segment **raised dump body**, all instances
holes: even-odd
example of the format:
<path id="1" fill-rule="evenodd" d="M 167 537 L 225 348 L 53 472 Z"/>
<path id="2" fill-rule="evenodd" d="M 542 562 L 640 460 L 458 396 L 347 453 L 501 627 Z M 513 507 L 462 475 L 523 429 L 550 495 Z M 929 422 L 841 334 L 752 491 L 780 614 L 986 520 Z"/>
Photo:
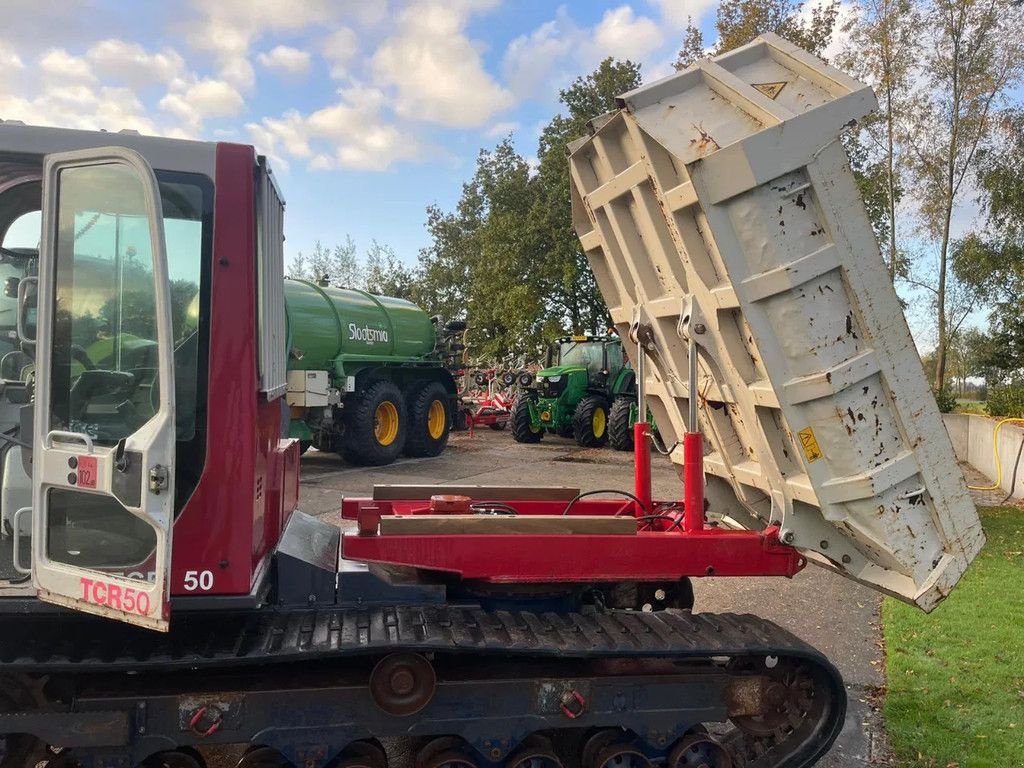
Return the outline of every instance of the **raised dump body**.
<path id="1" fill-rule="evenodd" d="M 776 36 L 765 35 L 746 46 L 624 95 L 620 110 L 592 121 L 592 134 L 570 147 L 574 224 L 618 330 L 624 338 L 650 327 L 646 384 L 654 419 L 669 446 L 688 430 L 688 339 L 698 344 L 699 429 L 704 432 L 707 493 L 712 509 L 747 528 L 781 522 L 783 540 L 849 577 L 930 610 L 949 592 L 984 543 L 983 533 L 879 250 L 840 139 L 841 131 L 877 107 L 871 89 Z M 683 451 L 676 446 L 671 458 L 681 464 Z"/>

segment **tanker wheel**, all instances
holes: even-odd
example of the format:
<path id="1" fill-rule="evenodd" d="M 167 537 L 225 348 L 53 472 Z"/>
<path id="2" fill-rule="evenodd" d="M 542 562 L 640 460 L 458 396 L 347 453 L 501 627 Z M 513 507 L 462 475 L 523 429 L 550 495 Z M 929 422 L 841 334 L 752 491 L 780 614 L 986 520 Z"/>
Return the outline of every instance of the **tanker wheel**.
<path id="1" fill-rule="evenodd" d="M 608 414 L 609 410 L 607 401 L 602 395 L 589 395 L 581 400 L 573 416 L 573 427 L 575 440 L 580 447 L 600 447 L 606 444 L 608 440 Z"/>
<path id="2" fill-rule="evenodd" d="M 409 416 L 409 423 L 404 452 L 409 457 L 431 457 L 439 455 L 444 449 L 448 442 L 451 424 L 450 403 L 450 394 L 440 382 L 429 382 L 409 390 L 406 405 Z"/>
<path id="3" fill-rule="evenodd" d="M 631 415 L 633 404 L 630 398 L 623 397 L 615 399 L 610 411 L 608 421 L 608 434 L 610 447 L 618 451 L 632 451 L 634 445 Z"/>
<path id="4" fill-rule="evenodd" d="M 407 433 L 407 411 L 400 391 L 394 383 L 384 380 L 370 385 L 354 396 L 352 402 L 345 408 L 345 428 L 340 452 L 348 462 L 359 465 L 378 466 L 392 463 L 402 451 L 405 445 Z"/>
<path id="5" fill-rule="evenodd" d="M 509 421 L 501 421 L 503 422 L 498 422 L 488 425 L 491 430 L 498 431 L 502 431 L 506 429 Z"/>
<path id="6" fill-rule="evenodd" d="M 543 436 L 543 429 L 532 423 L 529 407 L 529 398 L 524 396 L 517 399 L 512 409 L 510 420 L 513 438 L 517 443 L 539 443 Z"/>

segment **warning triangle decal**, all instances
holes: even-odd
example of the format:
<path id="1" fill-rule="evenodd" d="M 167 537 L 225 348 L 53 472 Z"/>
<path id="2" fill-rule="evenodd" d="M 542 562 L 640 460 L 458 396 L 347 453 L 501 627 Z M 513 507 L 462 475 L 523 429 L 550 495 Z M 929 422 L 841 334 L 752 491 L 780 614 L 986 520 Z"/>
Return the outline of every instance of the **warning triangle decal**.
<path id="1" fill-rule="evenodd" d="M 774 100 L 779 94 L 788 82 L 782 81 L 780 82 L 775 82 L 756 84 L 752 84 L 753 87 L 770 98 Z"/>

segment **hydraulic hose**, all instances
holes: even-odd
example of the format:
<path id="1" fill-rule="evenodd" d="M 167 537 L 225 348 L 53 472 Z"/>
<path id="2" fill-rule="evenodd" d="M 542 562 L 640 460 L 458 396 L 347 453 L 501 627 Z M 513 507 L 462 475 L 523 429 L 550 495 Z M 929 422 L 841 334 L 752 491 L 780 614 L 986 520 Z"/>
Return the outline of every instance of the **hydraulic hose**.
<path id="1" fill-rule="evenodd" d="M 993 485 L 987 486 L 968 486 L 969 490 L 982 491 L 989 491 L 1001 489 L 1002 479 L 1002 474 L 1001 459 L 998 444 L 998 436 L 1003 426 L 1008 423 L 1019 423 L 1024 424 L 1024 418 L 1014 417 L 1001 419 L 995 426 L 992 439 L 993 447 L 993 454 L 995 461 L 996 473 L 997 477 Z M 1018 451 L 1018 464 L 1020 460 L 1021 453 Z"/>

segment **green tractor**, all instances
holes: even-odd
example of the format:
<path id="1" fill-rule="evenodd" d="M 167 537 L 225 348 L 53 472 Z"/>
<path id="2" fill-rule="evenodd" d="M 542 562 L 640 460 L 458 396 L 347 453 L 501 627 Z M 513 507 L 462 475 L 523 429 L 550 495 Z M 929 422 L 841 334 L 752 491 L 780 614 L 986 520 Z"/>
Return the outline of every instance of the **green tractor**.
<path id="1" fill-rule="evenodd" d="M 545 366 L 517 399 L 513 407 L 510 421 L 514 439 L 523 444 L 540 442 L 546 432 L 553 432 L 564 437 L 573 437 L 581 447 L 601 447 L 610 440 L 621 445 L 628 437 L 617 434 L 612 437 L 613 416 L 628 406 L 618 406 L 618 400 L 625 401 L 634 392 L 635 374 L 625 361 L 621 340 L 616 336 L 587 336 L 562 337 L 549 349 Z M 617 431 L 622 429 L 623 419 L 614 419 Z M 627 418 L 625 428 L 627 432 L 632 428 L 632 421 Z M 627 439 L 632 442 L 631 432 Z"/>

